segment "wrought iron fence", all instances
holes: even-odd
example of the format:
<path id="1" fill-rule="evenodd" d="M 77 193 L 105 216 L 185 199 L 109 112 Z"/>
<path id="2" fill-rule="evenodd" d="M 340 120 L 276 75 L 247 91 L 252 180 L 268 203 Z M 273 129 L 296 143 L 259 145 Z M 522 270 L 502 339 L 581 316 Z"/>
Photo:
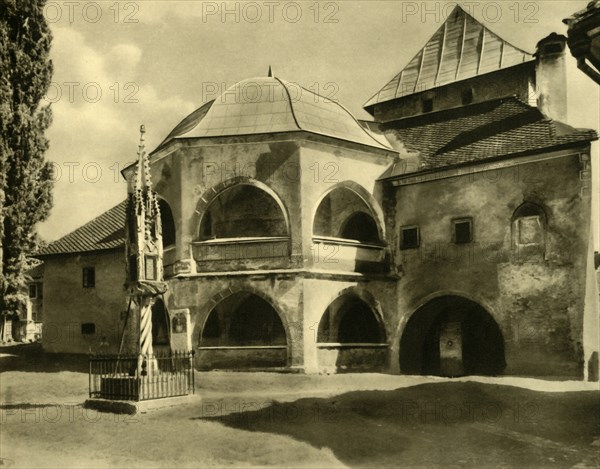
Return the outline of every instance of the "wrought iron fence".
<path id="1" fill-rule="evenodd" d="M 132 400 L 137 401 L 194 394 L 194 351 L 180 351 L 162 355 L 139 356 L 135 355 L 91 355 L 89 361 L 89 396 L 117 400 Z"/>

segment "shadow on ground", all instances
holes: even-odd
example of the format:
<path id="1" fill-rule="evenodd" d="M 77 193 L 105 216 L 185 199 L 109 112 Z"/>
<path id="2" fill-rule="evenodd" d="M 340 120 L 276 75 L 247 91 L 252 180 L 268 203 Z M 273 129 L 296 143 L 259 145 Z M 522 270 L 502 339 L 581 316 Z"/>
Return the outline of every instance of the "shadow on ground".
<path id="1" fill-rule="evenodd" d="M 59 372 L 63 371 L 80 372 L 88 373 L 89 367 L 88 356 L 79 354 L 61 354 L 47 353 L 42 350 L 41 343 L 31 343 L 27 344 L 23 344 L 4 346 L 0 346 L 0 358 L 0 371 L 46 372 Z"/>
<path id="2" fill-rule="evenodd" d="M 319 448 L 328 447 L 342 463 L 349 465 L 428 466 L 474 465 L 479 466 L 569 466 L 583 463 L 598 468 L 598 439 L 600 435 L 600 393 L 594 391 L 565 393 L 542 393 L 514 387 L 470 382 L 448 382 L 419 385 L 390 391 L 366 391 L 352 392 L 329 398 L 309 398 L 287 403 L 267 403 L 256 400 L 225 400 L 203 401 L 202 414 L 193 418 L 217 421 L 236 429 L 285 435 Z"/>
<path id="3" fill-rule="evenodd" d="M 0 411 L 14 410 L 16 409 L 20 410 L 35 409 L 39 409 L 52 408 L 56 407 L 56 403 L 46 404 L 38 404 L 22 403 L 17 404 L 0 404 Z"/>

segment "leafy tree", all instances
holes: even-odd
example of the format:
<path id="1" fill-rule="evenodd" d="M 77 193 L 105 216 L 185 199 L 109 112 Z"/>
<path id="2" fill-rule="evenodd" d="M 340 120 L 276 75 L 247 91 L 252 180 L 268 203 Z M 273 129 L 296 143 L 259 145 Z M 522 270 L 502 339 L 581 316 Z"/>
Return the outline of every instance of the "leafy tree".
<path id="1" fill-rule="evenodd" d="M 52 166 L 43 158 L 48 146 L 48 141 L 44 135 L 51 122 L 51 107 L 42 103 L 51 81 L 53 69 L 49 56 L 52 37 L 43 12 L 45 0 L 0 0 L 0 246 L 0 310 L 2 327 L 6 317 L 22 312 L 25 300 L 26 270 L 29 265 L 28 256 L 37 246 L 36 224 L 46 218 L 52 205 Z"/>

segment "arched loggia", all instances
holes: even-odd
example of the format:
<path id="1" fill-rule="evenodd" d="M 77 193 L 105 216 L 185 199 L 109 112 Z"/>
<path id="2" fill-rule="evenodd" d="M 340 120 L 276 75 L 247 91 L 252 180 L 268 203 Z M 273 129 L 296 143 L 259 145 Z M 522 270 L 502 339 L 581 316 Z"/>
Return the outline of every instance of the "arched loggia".
<path id="1" fill-rule="evenodd" d="M 223 189 L 210 203 L 203 214 L 200 224 L 199 240 L 263 237 L 283 237 L 288 236 L 288 229 L 286 216 L 279 203 L 271 194 L 255 185 L 242 183 Z"/>
<path id="2" fill-rule="evenodd" d="M 375 214 L 374 208 L 365 200 L 366 195 L 361 195 L 351 187 L 344 185 L 339 185 L 324 196 L 321 200 L 315 213 L 313 224 L 313 237 L 338 238 L 368 244 L 378 244 L 383 241 L 382 237 L 383 229 L 378 222 L 378 218 Z"/>
<path id="3" fill-rule="evenodd" d="M 202 329 L 198 348 L 202 350 L 201 361 L 201 367 L 208 368 L 285 367 L 287 362 L 287 337 L 284 326 L 279 314 L 267 300 L 255 294 L 241 290 L 229 296 L 213 307 L 208 316 Z"/>
<path id="4" fill-rule="evenodd" d="M 387 346 L 385 330 L 376 310 L 362 298 L 353 292 L 340 294 L 326 309 L 319 323 L 317 334 L 318 363 L 321 370 L 327 372 L 362 371 L 380 371 L 385 367 Z"/>
<path id="5" fill-rule="evenodd" d="M 367 303 L 357 296 L 351 293 L 347 293 L 339 297 L 328 306 L 319 323 L 317 338 L 319 343 L 381 343 L 385 342 L 385 334 L 381 325 L 377 318 L 376 313 Z"/>

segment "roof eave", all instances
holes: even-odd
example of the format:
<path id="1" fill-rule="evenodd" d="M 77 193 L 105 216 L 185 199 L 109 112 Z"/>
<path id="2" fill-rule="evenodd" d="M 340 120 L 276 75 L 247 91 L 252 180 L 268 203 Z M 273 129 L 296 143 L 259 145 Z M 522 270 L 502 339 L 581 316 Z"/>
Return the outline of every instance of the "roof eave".
<path id="1" fill-rule="evenodd" d="M 32 255 L 32 257 L 41 260 L 47 259 L 60 256 L 68 256 L 86 254 L 97 254 L 103 252 L 122 250 L 125 245 L 124 240 L 121 245 L 113 247 L 107 248 L 102 248 L 87 250 L 68 251 L 64 252 L 50 253 L 37 253 Z"/>
<path id="2" fill-rule="evenodd" d="M 391 176 L 377 179 L 378 182 L 390 182 L 396 180 L 408 179 L 408 178 L 441 172 L 471 166 L 476 166 L 483 164 L 507 159 L 516 158 L 566 149 L 574 147 L 578 147 L 598 140 L 598 135 L 594 136 L 596 137 L 583 139 L 562 144 L 559 144 L 518 152 L 509 153 L 480 160 L 458 163 L 440 167 L 430 168 L 401 175 Z"/>
<path id="3" fill-rule="evenodd" d="M 198 140 L 217 139 L 217 140 L 229 138 L 263 136 L 279 136 L 285 134 L 295 134 L 304 133 L 351 144 L 373 150 L 376 150 L 398 154 L 397 150 L 383 145 L 373 145 L 326 134 L 303 129 L 299 129 L 295 130 L 289 130 L 273 132 L 261 133 L 236 134 L 230 135 L 208 136 L 194 136 L 186 137 L 182 136 L 176 137 L 171 141 L 174 142 L 188 140 Z M 122 173 L 135 164 L 133 163 L 122 170 Z M 373 139 L 375 143 L 378 140 Z"/>

